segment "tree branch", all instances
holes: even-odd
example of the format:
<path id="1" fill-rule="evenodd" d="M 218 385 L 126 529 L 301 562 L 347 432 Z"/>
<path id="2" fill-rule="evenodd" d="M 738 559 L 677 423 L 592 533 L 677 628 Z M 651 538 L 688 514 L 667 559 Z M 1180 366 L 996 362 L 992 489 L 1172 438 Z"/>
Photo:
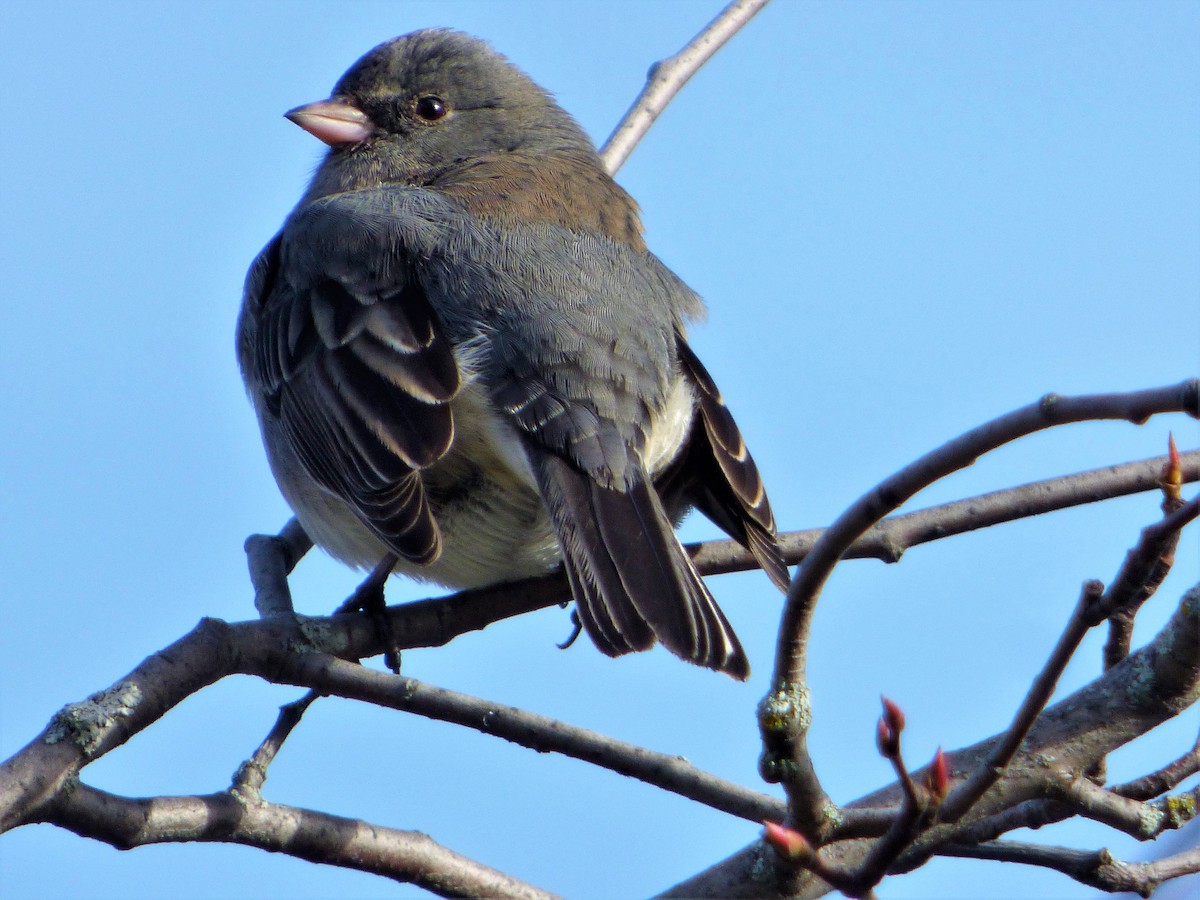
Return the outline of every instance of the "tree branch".
<path id="1" fill-rule="evenodd" d="M 309 691 L 302 697 L 281 707 L 275 724 L 252 756 L 241 765 L 236 772 L 230 790 L 249 796 L 257 796 L 266 780 L 268 769 L 285 742 L 313 702 L 322 695 L 316 691 Z"/>
<path id="2" fill-rule="evenodd" d="M 1089 629 L 1104 619 L 1095 613 L 1103 595 L 1103 585 L 1096 580 L 1084 584 L 1079 600 L 1066 628 L 1023 701 L 1009 728 L 973 773 L 950 793 L 942 807 L 941 816 L 944 821 L 956 822 L 1001 778 L 1037 718 L 1052 695 L 1062 674 Z"/>
<path id="3" fill-rule="evenodd" d="M 760 707 L 760 727 L 763 737 L 763 762 L 760 767 L 766 779 L 783 782 L 788 794 L 791 824 L 816 844 L 834 827 L 833 805 L 816 776 L 806 745 L 806 735 L 811 722 L 807 701 L 806 671 L 808 639 L 812 617 L 822 587 L 847 549 L 875 523 L 921 490 L 953 472 L 972 464 L 981 455 L 1023 436 L 1058 425 L 1082 421 L 1115 419 L 1141 423 L 1156 413 L 1183 412 L 1200 417 L 1200 380 L 1193 379 L 1176 385 L 1130 393 L 1068 397 L 1050 394 L 1034 403 L 979 426 L 913 462 L 862 496 L 821 536 L 795 573 L 781 621 L 771 690 Z"/>
<path id="4" fill-rule="evenodd" d="M 1158 771 L 1138 779 L 1112 788 L 1115 793 L 1134 799 L 1145 800 L 1157 797 L 1175 787 L 1185 779 L 1200 771 L 1200 737 L 1199 735 L 1191 750 Z"/>
<path id="5" fill-rule="evenodd" d="M 188 635 L 146 660 L 115 686 L 59 713 L 39 738 L 0 767 L 0 832 L 32 820 L 83 767 L 150 725 L 193 692 L 230 674 L 246 674 L 461 724 L 540 751 L 554 751 L 625 774 L 733 814 L 756 821 L 783 815 L 781 801 L 720 779 L 675 756 L 655 752 L 529 712 L 372 670 L 337 657 L 353 655 L 355 623 L 339 621 L 359 617 L 335 617 L 314 628 L 310 621 L 269 620 L 234 624 L 205 620 Z M 261 750 L 239 773 L 236 783 L 255 789 L 261 782 Z M 112 706 L 112 697 L 123 697 L 120 714 L 97 712 Z M 269 758 L 279 737 L 275 729 L 264 745 Z M 297 644 L 309 646 L 309 652 L 296 652 Z"/>
<path id="6" fill-rule="evenodd" d="M 1016 519 L 1156 488 L 1164 456 L 1039 481 L 893 517 L 873 526 L 845 553 L 844 558 L 876 558 L 894 561 L 908 547 Z M 571 596 L 564 576 L 559 571 L 545 576 L 391 606 L 387 612 L 401 649 L 440 646 L 469 631 L 482 629 L 491 623 L 563 602 Z M 291 549 L 295 534 L 304 534 L 292 519 L 279 536 L 281 543 L 273 536 L 256 535 L 247 541 L 247 552 L 257 598 L 287 596 L 286 574 L 299 558 Z M 728 540 L 686 545 L 703 576 L 758 568 L 756 560 L 738 543 Z M 802 560 L 824 529 L 785 533 L 782 537 L 789 564 Z M 373 631 L 352 627 L 358 659 L 384 652 Z M 1181 454 L 1184 482 L 1200 481 L 1200 451 Z M 304 619 L 313 628 L 320 619 Z M 281 584 L 268 583 L 275 577 Z"/>
<path id="7" fill-rule="evenodd" d="M 566 584 L 558 574 L 542 578 L 410 603 L 388 609 L 390 618 L 405 647 L 438 646 L 467 631 L 481 629 L 492 622 L 551 605 L 566 597 Z M 953 503 L 889 520 L 883 527 L 896 527 L 936 539 L 940 511 L 959 524 L 971 518 L 968 510 L 977 503 L 990 524 L 998 516 L 1034 514 L 1074 502 L 1070 497 L 1086 496 L 1086 501 L 1152 487 L 1162 460 L 1156 459 L 1067 476 L 1073 487 L 1065 493 L 1056 489 L 1052 480 Z M 364 658 L 380 651 L 377 630 L 360 616 L 348 615 L 317 619 L 302 617 L 289 621 L 249 623 L 231 626 L 208 619 L 198 629 L 205 635 L 220 626 L 254 630 L 253 640 L 294 640 L 299 647 L 309 645 L 309 635 L 317 639 L 328 652 L 343 658 Z M 40 763 L 31 770 L 25 767 L 30 758 L 24 750 L 0 766 L 0 808 L 0 830 L 13 826 L 5 812 L 29 806 L 60 788 L 60 779 L 73 769 L 77 754 L 65 743 L 44 744 L 36 753 Z M 172 685 L 187 694 L 220 677 L 218 672 L 181 671 L 168 650 L 145 661 L 152 669 L 147 684 Z M 1184 454 L 1184 480 L 1193 481 L 1198 477 L 1197 453 Z M 298 555 L 285 550 L 292 543 L 285 540 L 283 565 L 293 564 Z M 294 536 L 297 529 L 290 525 L 283 536 Z M 864 555 L 871 555 L 866 545 L 871 536 L 864 537 Z M 951 533 L 953 525 L 942 530 L 942 534 Z M 1035 502 L 1038 497 L 1046 498 L 1044 505 Z"/>
<path id="8" fill-rule="evenodd" d="M 78 783 L 56 795 L 34 821 L 49 822 L 124 850 L 152 843 L 192 841 L 240 844 L 319 863 L 366 872 L 417 885 L 443 897 L 501 897 L 516 900 L 547 900 L 555 896 L 443 847 L 421 832 L 395 830 L 329 814 L 246 798 L 233 793 L 151 798 L 124 798 Z"/>
<path id="9" fill-rule="evenodd" d="M 498 737 L 539 752 L 555 752 L 626 775 L 717 809 L 755 822 L 784 815 L 783 801 L 749 789 L 700 770 L 679 756 L 656 752 L 542 715 L 403 677 L 396 677 L 322 654 L 308 654 L 291 672 L 288 680 L 328 693 L 463 726 Z"/>
<path id="10" fill-rule="evenodd" d="M 1148 898 L 1160 884 L 1171 879 L 1200 872 L 1200 848 L 1149 863 L 1134 863 L 1119 861 L 1107 850 L 1083 851 L 1028 843 L 1005 841 L 971 846 L 957 845 L 946 847 L 942 855 L 1034 865 L 1054 869 L 1085 885 L 1109 892 L 1133 892 Z"/>
<path id="11" fill-rule="evenodd" d="M 1084 771 L 1096 761 L 1191 706 L 1200 698 L 1200 656 L 1194 650 L 1200 643 L 1200 587 L 1190 589 L 1165 627 L 1148 643 L 1106 673 L 1047 709 L 1035 722 L 1010 765 L 1005 778 L 984 795 L 959 824 L 935 824 L 901 857 L 893 871 L 909 870 L 952 843 L 974 823 L 1029 801 L 1039 800 L 1045 787 L 1046 761 L 1051 758 L 1062 771 Z M 665 897 L 759 897 L 776 890 L 786 896 L 817 897 L 827 893 L 829 887 L 805 872 L 789 883 L 771 881 L 780 876 L 761 842 L 755 842 L 732 856 L 661 894 Z M 882 808 L 893 814 L 900 800 L 900 788 L 895 784 L 857 800 L 845 813 L 847 823 L 861 810 L 864 824 L 877 825 L 887 820 Z M 977 769 L 1004 737 L 1000 735 L 947 754 L 951 772 L 959 776 Z M 844 867 L 859 865 L 874 843 L 868 839 L 857 838 L 826 845 L 820 851 L 829 863 Z M 923 780 L 926 772 L 918 770 L 912 777 Z"/>
<path id="12" fill-rule="evenodd" d="M 1155 489 L 1158 485 L 1161 471 L 1168 458 L 1163 456 L 1054 477 L 890 517 L 872 526 L 846 550 L 841 559 L 875 558 L 890 563 L 898 562 L 908 548 L 971 531 L 1067 508 Z M 704 567 L 705 575 L 755 568 L 752 555 L 730 540 L 689 546 L 700 549 L 693 558 Z M 825 529 L 785 532 L 780 538 L 786 562 L 791 566 L 801 562 Z M 1183 480 L 1188 483 L 1200 480 L 1200 450 L 1181 454 Z M 740 550 L 739 558 L 745 565 L 721 569 L 715 558 L 717 548 Z M 711 545 L 715 552 L 706 552 Z"/>
<path id="13" fill-rule="evenodd" d="M 228 673 L 256 674 L 276 682 L 303 684 L 307 681 L 286 675 L 298 657 L 317 660 L 317 654 L 303 652 L 306 648 L 352 660 L 369 654 L 378 643 L 377 629 L 360 615 L 308 619 L 294 616 L 231 625 L 206 619 L 190 635 L 148 659 L 126 678 L 87 701 L 71 705 L 54 718 L 49 727 L 23 750 L 0 766 L 0 831 L 34 820 L 73 782 L 80 769 L 149 725 L 184 698 Z M 489 591 L 467 592 L 467 595 L 407 605 L 389 611 L 412 647 L 442 643 L 461 631 L 464 624 L 481 627 L 514 611 L 497 611 Z M 710 785 L 719 802 L 711 804 L 737 815 L 780 818 L 780 802 L 743 790 L 748 798 L 731 801 L 720 796 L 729 787 L 718 780 Z M 894 811 L 879 808 L 884 799 L 868 798 L 871 808 L 846 810 L 844 837 L 857 827 L 861 833 L 881 834 L 894 817 Z M 666 765 L 662 777 L 637 775 L 650 783 L 668 784 L 674 778 L 686 784 L 693 773 L 685 768 L 672 772 Z M 501 585 L 501 589 L 532 609 L 544 602 L 531 603 L 527 586 Z M 634 753 L 647 753 L 647 770 L 659 764 L 654 754 L 631 747 Z M 529 726 L 519 715 L 509 720 L 517 731 Z M 1114 708 L 1107 719 L 1116 723 L 1128 712 Z M 564 745 L 580 738 L 567 729 Z M 283 563 L 290 565 L 297 555 L 287 551 Z M 686 796 L 697 796 L 690 786 L 678 791 Z M 337 664 L 355 672 L 361 671 L 347 662 Z M 372 676 L 392 682 L 389 676 L 373 673 Z M 1144 661 L 1143 650 L 1130 659 Z M 701 783 L 712 776 L 696 773 Z M 462 616 L 451 609 L 467 607 Z M 478 594 L 473 610 L 470 593 Z M 1128 467 L 1116 467 L 1113 472 L 1124 472 Z M 548 728 L 561 727 L 544 720 Z"/>
<path id="14" fill-rule="evenodd" d="M 645 87 L 600 150 L 600 158 L 611 175 L 619 169 L 665 108 L 696 71 L 764 6 L 769 0 L 734 0 L 678 53 L 651 65 Z"/>
<path id="15" fill-rule="evenodd" d="M 1135 547 L 1127 555 L 1109 592 L 1097 581 L 1087 582 L 1063 635 L 1034 682 L 1010 726 L 979 764 L 947 797 L 943 788 L 938 794 L 945 799 L 935 813 L 941 822 L 951 824 L 964 817 L 986 792 L 1004 777 L 1009 765 L 1047 702 L 1087 632 L 1112 616 L 1141 603 L 1162 579 L 1165 554 L 1173 553 L 1181 529 L 1200 514 L 1200 501 L 1165 504 L 1166 517 L 1143 530 Z M 844 874 L 836 867 L 826 865 L 817 874 L 851 896 L 860 896 L 874 888 L 905 850 L 932 821 L 930 797 L 922 794 L 906 769 L 899 745 L 905 719 L 896 705 L 884 699 L 885 713 L 879 724 L 879 751 L 895 765 L 904 799 L 887 832 L 872 847 L 858 867 Z M 1179 827 L 1190 815 L 1168 817 L 1165 812 L 1108 791 L 1086 779 L 1054 766 L 1044 780 L 1045 789 L 1072 806 L 1074 811 L 1144 839 L 1154 838 L 1165 828 Z M 838 872 L 840 876 L 830 880 L 829 872 Z"/>
<path id="16" fill-rule="evenodd" d="M 1172 802 L 1172 798 L 1164 798 L 1166 802 L 1133 800 L 1098 785 L 1083 777 L 1066 778 L 1056 787 L 1054 796 L 1071 807 L 1072 812 L 1120 831 L 1142 841 L 1155 839 L 1165 831 L 1179 828 L 1196 816 L 1195 797 L 1190 801 Z"/>
<path id="17" fill-rule="evenodd" d="M 255 591 L 254 604 L 262 618 L 293 613 L 294 605 L 287 581 L 287 577 L 313 544 L 296 519 L 292 517 L 278 535 L 251 535 L 244 543 L 251 583 Z"/>

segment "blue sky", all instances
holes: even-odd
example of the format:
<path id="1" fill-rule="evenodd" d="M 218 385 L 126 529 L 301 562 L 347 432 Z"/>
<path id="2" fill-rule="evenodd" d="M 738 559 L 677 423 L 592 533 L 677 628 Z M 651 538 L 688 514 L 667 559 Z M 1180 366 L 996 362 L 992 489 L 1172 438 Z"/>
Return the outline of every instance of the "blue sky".
<path id="1" fill-rule="evenodd" d="M 618 175 L 642 206 L 650 247 L 706 298 L 711 313 L 693 343 L 724 391 L 763 471 L 782 528 L 822 526 L 880 478 L 959 432 L 1053 390 L 1068 393 L 1149 388 L 1195 375 L 1200 354 L 1200 4 L 804 3 L 776 0 L 692 81 Z M 2 235 L 0 511 L 6 623 L 0 631 L 0 758 L 26 743 L 58 708 L 105 686 L 208 615 L 237 621 L 254 615 L 240 545 L 249 532 L 276 530 L 289 516 L 268 472 L 234 360 L 232 335 L 244 270 L 296 201 L 322 148 L 281 113 L 325 95 L 346 67 L 377 42 L 422 26 L 449 25 L 483 36 L 553 92 L 599 142 L 627 109 L 651 62 L 677 49 L 714 14 L 716 3 L 210 2 L 7 5 L 0 17 Z M 899 566 L 849 562 L 830 581 L 817 618 L 811 666 L 816 764 L 834 798 L 846 802 L 891 779 L 872 742 L 881 691 L 905 706 L 914 761 L 1002 729 L 1060 631 L 1083 579 L 1109 579 L 1159 500 L 1149 494 L 913 549 Z M 430 833 L 445 845 L 571 897 L 635 896 L 666 887 L 753 840 L 758 828 L 570 760 L 534 754 L 475 733 L 337 700 L 317 704 L 271 771 L 267 798 Z M 682 664 L 662 651 L 611 662 L 583 643 L 559 653 L 567 615 L 553 608 L 405 658 L 406 674 L 609 732 L 757 787 L 754 706 L 765 691 L 781 599 L 760 573 L 713 579 L 712 585 L 756 666 L 745 685 Z M 415 890 L 234 846 L 164 846 L 124 853 L 39 825 L 0 838 L 0 880 L 6 896 L 91 897 L 416 896 Z M 295 690 L 234 678 L 205 691 L 84 773 L 88 784 L 131 795 L 220 791 Z M 1185 449 L 1198 445 L 1195 422 L 1168 416 L 1145 425 L 1096 424 L 1030 437 L 922 494 L 916 506 L 1162 452 L 1171 427 Z M 1060 875 L 946 860 L 884 885 L 880 896 L 1088 896 Z M 1193 710 L 1112 759 L 1113 778 L 1138 775 L 1189 747 L 1200 719 Z M 292 580 L 300 611 L 319 615 L 350 591 L 356 576 L 314 552 Z M 1150 637 L 1199 573 L 1194 533 L 1159 596 L 1142 614 L 1137 639 Z M 1036 837 L 1133 856 L 1140 848 L 1097 825 L 1041 831 Z M 1091 639 L 1066 675 L 1066 690 L 1095 676 L 1101 639 Z M 395 581 L 391 601 L 428 596 L 428 589 Z M 716 536 L 707 522 L 691 520 L 685 539 Z"/>

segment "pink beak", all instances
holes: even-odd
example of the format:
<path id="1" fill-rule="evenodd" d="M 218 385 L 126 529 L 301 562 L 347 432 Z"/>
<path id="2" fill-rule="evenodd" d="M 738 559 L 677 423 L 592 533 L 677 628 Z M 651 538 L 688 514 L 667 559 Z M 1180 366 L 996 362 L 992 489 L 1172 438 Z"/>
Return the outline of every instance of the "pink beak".
<path id="1" fill-rule="evenodd" d="M 336 147 L 360 143 L 375 134 L 375 127 L 361 110 L 347 102 L 339 100 L 323 100 L 295 108 L 285 113 L 285 117 L 326 144 Z"/>

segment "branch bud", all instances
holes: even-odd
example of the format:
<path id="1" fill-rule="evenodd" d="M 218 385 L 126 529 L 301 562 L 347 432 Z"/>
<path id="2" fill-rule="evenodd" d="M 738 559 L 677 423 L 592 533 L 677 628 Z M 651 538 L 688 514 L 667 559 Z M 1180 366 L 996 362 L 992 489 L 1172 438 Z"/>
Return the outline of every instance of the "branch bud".
<path id="1" fill-rule="evenodd" d="M 940 804 L 948 794 L 950 783 L 950 779 L 947 760 L 941 747 L 939 747 L 925 775 L 925 786 L 936 804 Z"/>
<path id="2" fill-rule="evenodd" d="M 881 697 L 884 712 L 877 724 L 876 742 L 880 753 L 885 758 L 894 760 L 898 758 L 900 753 L 900 734 L 905 726 L 905 717 L 899 706 L 893 701 L 886 697 Z"/>
<path id="3" fill-rule="evenodd" d="M 794 863 L 804 864 L 812 859 L 814 852 L 812 846 L 806 838 L 797 831 L 786 826 L 769 821 L 764 821 L 764 838 L 782 858 Z"/>
<path id="4" fill-rule="evenodd" d="M 898 734 L 905 728 L 906 722 L 905 715 L 899 706 L 893 701 L 885 696 L 881 696 L 881 700 L 884 710 L 884 715 L 890 728 Z"/>
<path id="5" fill-rule="evenodd" d="M 1178 504 L 1181 499 L 1182 473 L 1180 457 L 1172 432 L 1169 436 L 1168 445 L 1168 462 L 1164 465 L 1160 478 L 1159 483 L 1164 495 L 1164 506 Z"/>

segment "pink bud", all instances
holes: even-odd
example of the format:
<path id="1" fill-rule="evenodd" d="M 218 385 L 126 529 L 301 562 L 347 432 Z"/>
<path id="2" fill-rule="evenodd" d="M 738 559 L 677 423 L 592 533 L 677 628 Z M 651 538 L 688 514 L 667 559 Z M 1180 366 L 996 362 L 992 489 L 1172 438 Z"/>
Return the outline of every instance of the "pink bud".
<path id="1" fill-rule="evenodd" d="M 1167 499 L 1177 501 L 1181 498 L 1180 490 L 1182 485 L 1181 459 L 1172 433 L 1169 433 L 1168 450 L 1168 462 L 1164 466 L 1160 476 L 1160 485 Z"/>
<path id="2" fill-rule="evenodd" d="M 950 784 L 950 779 L 947 759 L 941 747 L 939 747 L 929 768 L 926 773 L 926 786 L 933 798 L 939 803 L 946 798 Z"/>
<path id="3" fill-rule="evenodd" d="M 764 839 L 784 858 L 793 862 L 802 862 L 812 858 L 813 851 L 812 846 L 806 838 L 797 831 L 786 826 L 768 821 L 763 822 L 765 830 Z"/>
<path id="4" fill-rule="evenodd" d="M 881 701 L 883 706 L 885 719 L 892 730 L 898 735 L 905 727 L 906 721 L 904 713 L 898 705 L 893 701 L 885 696 L 881 696 Z"/>

